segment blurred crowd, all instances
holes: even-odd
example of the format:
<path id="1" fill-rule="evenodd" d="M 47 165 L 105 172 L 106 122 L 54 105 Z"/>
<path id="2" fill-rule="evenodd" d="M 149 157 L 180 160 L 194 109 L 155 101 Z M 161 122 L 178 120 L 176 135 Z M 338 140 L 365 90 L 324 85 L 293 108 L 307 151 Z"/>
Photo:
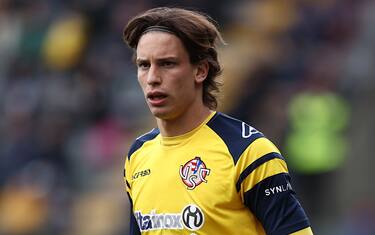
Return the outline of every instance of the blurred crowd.
<path id="1" fill-rule="evenodd" d="M 0 235 L 50 235 L 100 234 L 113 235 L 128 234 L 128 203 L 122 180 L 124 157 L 133 139 L 154 126 L 137 83 L 135 68 L 131 61 L 132 53 L 122 41 L 122 30 L 129 18 L 142 11 L 157 6 L 181 6 L 196 9 L 207 13 L 217 20 L 228 45 L 219 49 L 224 69 L 220 110 L 246 121 L 261 131 L 280 147 L 287 159 L 301 201 L 311 218 L 314 230 L 319 234 L 374 235 L 375 205 L 375 189 L 368 180 L 374 177 L 371 155 L 375 115 L 374 105 L 375 97 L 375 13 L 375 2 L 368 0 L 298 0 L 226 1 L 202 0 L 198 1 L 138 0 L 66 0 L 0 0 Z"/>

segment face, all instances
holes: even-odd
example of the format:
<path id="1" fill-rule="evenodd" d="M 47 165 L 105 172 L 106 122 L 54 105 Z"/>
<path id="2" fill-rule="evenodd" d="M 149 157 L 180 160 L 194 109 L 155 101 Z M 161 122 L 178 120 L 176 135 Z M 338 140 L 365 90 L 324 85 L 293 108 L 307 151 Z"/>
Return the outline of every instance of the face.
<path id="1" fill-rule="evenodd" d="M 136 61 L 137 66 L 138 80 L 143 91 L 148 105 L 153 115 L 158 118 L 166 120 L 174 119 L 182 115 L 202 101 L 202 84 L 207 74 L 207 66 L 204 64 L 193 65 L 190 63 L 189 56 L 183 44 L 179 38 L 172 34 L 164 32 L 154 31 L 147 33 L 140 38 L 136 52 L 137 56 Z"/>

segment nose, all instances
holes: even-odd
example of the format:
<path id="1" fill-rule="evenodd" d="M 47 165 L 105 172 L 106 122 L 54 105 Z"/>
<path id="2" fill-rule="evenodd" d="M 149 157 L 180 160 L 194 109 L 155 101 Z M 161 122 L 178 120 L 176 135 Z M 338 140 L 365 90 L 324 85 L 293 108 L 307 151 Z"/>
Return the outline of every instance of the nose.
<path id="1" fill-rule="evenodd" d="M 161 78 L 160 73 L 157 67 L 158 66 L 152 65 L 151 65 L 148 72 L 147 77 L 147 82 L 149 85 L 153 85 L 160 84 L 161 82 Z"/>

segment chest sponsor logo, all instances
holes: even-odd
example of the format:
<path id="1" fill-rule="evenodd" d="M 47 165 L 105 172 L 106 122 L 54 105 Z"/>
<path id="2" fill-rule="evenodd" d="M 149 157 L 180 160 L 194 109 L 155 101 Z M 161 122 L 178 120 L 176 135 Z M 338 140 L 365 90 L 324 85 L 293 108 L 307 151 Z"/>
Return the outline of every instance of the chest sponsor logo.
<path id="1" fill-rule="evenodd" d="M 206 177 L 210 174 L 210 169 L 207 168 L 206 164 L 202 161 L 200 157 L 195 157 L 195 158 L 180 166 L 179 173 L 181 178 L 183 182 L 187 187 L 187 189 L 192 190 L 202 183 L 202 182 L 207 183 Z"/>
<path id="2" fill-rule="evenodd" d="M 204 215 L 200 208 L 194 205 L 187 205 L 189 206 L 185 207 L 182 213 L 182 219 L 184 226 L 188 229 L 192 231 L 195 231 L 199 229 L 203 226 L 204 222 Z"/>
<path id="3" fill-rule="evenodd" d="M 139 211 L 136 211 L 134 214 L 136 220 L 141 231 L 142 232 L 146 231 L 159 230 L 181 230 L 185 228 L 191 231 L 197 231 L 203 226 L 204 222 L 204 215 L 202 211 L 198 206 L 194 205 L 188 205 L 183 209 L 181 213 L 165 213 L 157 214 L 156 210 L 152 210 L 150 214 L 143 214 Z"/>

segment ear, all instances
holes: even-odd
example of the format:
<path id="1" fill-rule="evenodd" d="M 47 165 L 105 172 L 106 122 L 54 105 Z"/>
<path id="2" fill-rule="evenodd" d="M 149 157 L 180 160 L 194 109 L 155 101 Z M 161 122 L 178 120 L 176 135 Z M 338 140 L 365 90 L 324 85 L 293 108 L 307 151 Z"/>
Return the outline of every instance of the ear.
<path id="1" fill-rule="evenodd" d="M 195 77 L 195 81 L 198 83 L 203 83 L 203 82 L 206 78 L 208 74 L 209 68 L 209 66 L 207 60 L 204 60 L 200 61 L 198 65 L 197 65 Z"/>

